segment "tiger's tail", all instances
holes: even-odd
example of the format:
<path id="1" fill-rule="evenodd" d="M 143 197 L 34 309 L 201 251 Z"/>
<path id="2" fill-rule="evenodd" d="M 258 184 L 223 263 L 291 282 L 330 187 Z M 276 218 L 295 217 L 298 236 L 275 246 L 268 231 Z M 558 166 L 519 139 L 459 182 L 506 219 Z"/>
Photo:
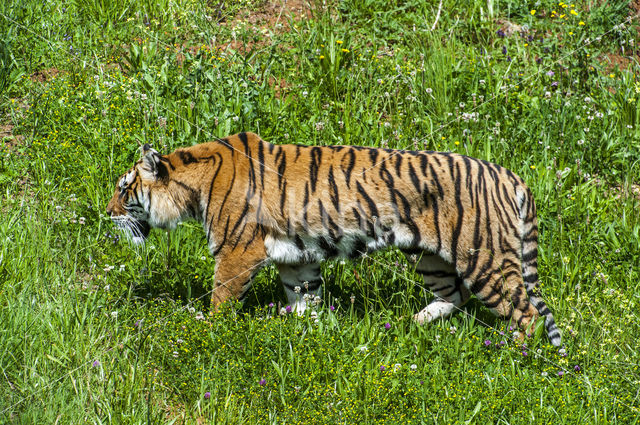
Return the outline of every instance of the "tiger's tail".
<path id="1" fill-rule="evenodd" d="M 537 267 L 538 247 L 538 233 L 536 207 L 531 191 L 528 187 L 521 200 L 520 210 L 521 228 L 521 245 L 522 275 L 527 293 L 531 302 L 542 316 L 545 316 L 545 325 L 548 337 L 552 345 L 557 346 L 561 346 L 561 335 L 553 317 L 552 313 L 544 301 L 540 292 L 540 286 Z"/>

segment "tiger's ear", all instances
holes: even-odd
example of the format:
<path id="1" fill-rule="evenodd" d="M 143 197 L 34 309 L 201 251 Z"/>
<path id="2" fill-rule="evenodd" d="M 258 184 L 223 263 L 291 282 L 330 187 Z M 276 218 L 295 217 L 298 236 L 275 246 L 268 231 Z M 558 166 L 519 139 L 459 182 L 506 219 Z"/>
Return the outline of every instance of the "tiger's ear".
<path id="1" fill-rule="evenodd" d="M 147 174 L 143 177 L 154 179 L 158 178 L 159 170 L 159 166 L 161 162 L 161 156 L 157 151 L 152 148 L 150 144 L 145 144 L 140 148 L 141 152 L 141 158 L 143 166 L 143 171 Z"/>

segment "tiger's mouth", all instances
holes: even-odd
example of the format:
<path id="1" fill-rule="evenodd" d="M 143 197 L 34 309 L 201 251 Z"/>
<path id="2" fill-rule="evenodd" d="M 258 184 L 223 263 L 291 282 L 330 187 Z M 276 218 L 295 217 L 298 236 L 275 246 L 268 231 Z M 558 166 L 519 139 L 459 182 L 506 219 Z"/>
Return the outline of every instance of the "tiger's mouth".
<path id="1" fill-rule="evenodd" d="M 135 244 L 143 244 L 150 233 L 151 227 L 147 221 L 134 218 L 125 214 L 120 216 L 112 216 L 111 219 L 118 228 L 124 231 L 125 235 Z"/>

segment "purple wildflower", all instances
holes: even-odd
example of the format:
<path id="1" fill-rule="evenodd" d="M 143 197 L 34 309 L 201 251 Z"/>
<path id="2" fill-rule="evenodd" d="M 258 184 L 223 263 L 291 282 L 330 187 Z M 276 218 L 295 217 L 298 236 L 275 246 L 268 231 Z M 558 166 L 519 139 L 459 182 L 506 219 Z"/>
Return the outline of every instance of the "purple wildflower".
<path id="1" fill-rule="evenodd" d="M 526 357 L 527 355 L 528 357 L 528 354 L 525 350 L 524 352 L 523 350 L 522 355 Z"/>
<path id="2" fill-rule="evenodd" d="M 209 399 L 211 397 L 211 393 L 209 392 L 205 392 L 204 395 L 204 399 Z"/>
<path id="3" fill-rule="evenodd" d="M 564 375 L 564 371 L 560 370 L 559 372 L 558 370 L 558 376 L 560 376 L 560 377 Z"/>
<path id="4" fill-rule="evenodd" d="M 380 366 L 380 371 L 383 371 L 387 368 L 383 365 Z"/>
<path id="5" fill-rule="evenodd" d="M 535 59 L 535 60 L 537 64 L 541 64 L 542 62 L 542 58 L 538 57 Z"/>
<path id="6" fill-rule="evenodd" d="M 269 303 L 268 307 L 271 308 L 275 307 L 274 306 L 274 303 L 272 302 L 270 303 Z"/>
<path id="7" fill-rule="evenodd" d="M 558 85 L 558 83 L 559 82 L 555 81 L 551 83 L 551 87 L 557 87 Z"/>
<path id="8" fill-rule="evenodd" d="M 504 46 L 502 48 L 502 54 L 506 55 L 507 53 L 507 48 L 508 47 Z"/>
<path id="9" fill-rule="evenodd" d="M 287 313 L 291 313 L 292 309 L 291 305 L 287 305 L 285 310 L 286 310 Z"/>
<path id="10" fill-rule="evenodd" d="M 260 386 L 264 386 L 266 385 L 266 381 L 264 378 L 260 380 L 259 383 Z"/>
<path id="11" fill-rule="evenodd" d="M 505 32 L 501 29 L 498 29 L 497 32 L 498 37 L 504 38 L 506 36 Z"/>
<path id="12" fill-rule="evenodd" d="M 506 341 L 503 340 L 499 342 L 500 346 L 502 346 L 506 345 Z"/>
<path id="13" fill-rule="evenodd" d="M 574 367 L 574 371 L 579 372 L 581 369 L 579 365 L 575 365 Z"/>
<path id="14" fill-rule="evenodd" d="M 335 307 L 332 305 L 330 305 L 330 311 L 333 311 L 331 312 L 335 311 Z"/>
<path id="15" fill-rule="evenodd" d="M 387 322 L 387 323 L 384 324 L 385 329 L 387 329 L 387 330 L 391 328 L 391 324 Z"/>
<path id="16" fill-rule="evenodd" d="M 485 340 L 484 343 L 484 345 L 488 347 L 489 346 L 490 346 L 492 342 L 489 340 Z"/>
<path id="17" fill-rule="evenodd" d="M 549 70 L 546 74 L 547 76 L 552 77 L 555 75 L 555 72 L 551 70 Z"/>
<path id="18" fill-rule="evenodd" d="M 93 367 L 98 367 L 100 366 L 100 362 L 98 360 L 94 360 L 94 362 L 92 364 Z"/>

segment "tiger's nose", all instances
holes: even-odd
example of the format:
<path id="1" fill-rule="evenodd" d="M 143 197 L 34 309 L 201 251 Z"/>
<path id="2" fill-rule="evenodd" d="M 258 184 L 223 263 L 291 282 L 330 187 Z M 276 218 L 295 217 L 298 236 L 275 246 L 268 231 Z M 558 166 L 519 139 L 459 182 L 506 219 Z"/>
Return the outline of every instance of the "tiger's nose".
<path id="1" fill-rule="evenodd" d="M 106 210 L 107 215 L 110 217 L 111 217 L 113 213 L 113 210 L 109 205 Z"/>

